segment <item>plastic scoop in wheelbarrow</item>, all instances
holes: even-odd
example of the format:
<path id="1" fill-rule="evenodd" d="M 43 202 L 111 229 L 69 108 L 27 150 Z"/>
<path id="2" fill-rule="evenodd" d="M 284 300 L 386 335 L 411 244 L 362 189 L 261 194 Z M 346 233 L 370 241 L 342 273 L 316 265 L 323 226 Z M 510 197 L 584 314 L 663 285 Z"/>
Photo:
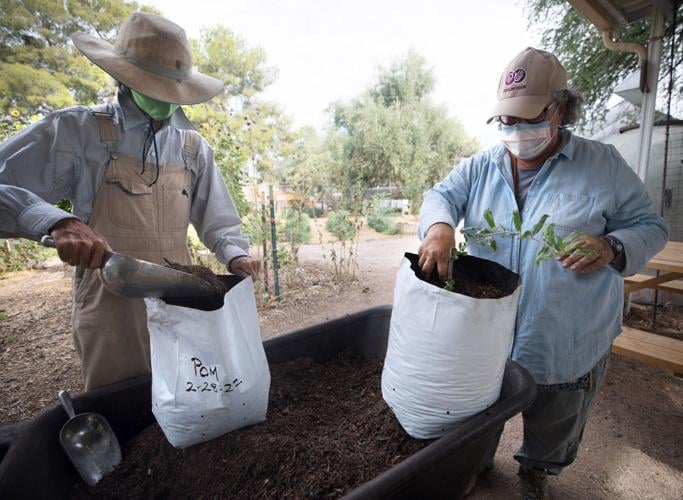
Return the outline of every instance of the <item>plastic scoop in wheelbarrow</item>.
<path id="1" fill-rule="evenodd" d="M 106 253 L 104 259 L 104 264 L 99 270 L 100 279 L 105 287 L 111 292 L 115 294 L 132 298 L 152 297 L 166 299 L 216 297 L 216 289 L 204 279 L 188 273 L 134 258 L 116 252 Z M 55 244 L 53 238 L 45 235 L 40 241 L 43 246 L 54 248 Z"/>
<path id="2" fill-rule="evenodd" d="M 76 414 L 68 391 L 61 390 L 59 394 L 59 399 L 69 418 L 60 431 L 59 439 L 64 450 L 83 480 L 88 484 L 93 486 L 120 463 L 122 458 L 120 446 L 115 434 L 109 424 L 103 416 L 96 413 L 84 413 Z"/>

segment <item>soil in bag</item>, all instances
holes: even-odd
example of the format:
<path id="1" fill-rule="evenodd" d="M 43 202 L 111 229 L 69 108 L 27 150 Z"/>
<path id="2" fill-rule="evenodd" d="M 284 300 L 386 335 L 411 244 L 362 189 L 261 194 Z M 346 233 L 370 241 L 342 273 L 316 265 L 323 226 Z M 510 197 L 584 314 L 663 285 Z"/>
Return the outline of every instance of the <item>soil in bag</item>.
<path id="1" fill-rule="evenodd" d="M 193 308 L 208 311 L 219 309 L 223 306 L 224 296 L 231 288 L 244 278 L 233 275 L 217 275 L 211 270 L 203 266 L 191 265 L 184 265 L 173 262 L 166 261 L 166 267 L 187 273 L 203 279 L 211 285 L 215 290 L 215 294 L 209 297 L 195 298 L 181 298 L 163 299 L 167 304 Z"/>
<path id="2" fill-rule="evenodd" d="M 454 284 L 453 292 L 459 294 L 481 299 L 497 299 L 511 295 L 520 283 L 520 276 L 494 261 L 466 255 L 458 258 L 454 263 L 451 276 Z M 419 256 L 406 252 L 405 257 L 409 260 L 417 278 L 432 284 L 443 289 L 447 282 L 440 279 L 436 269 L 428 276 L 423 274 L 418 264 Z"/>
<path id="3" fill-rule="evenodd" d="M 304 359 L 271 366 L 271 389 L 267 419 L 264 423 L 232 432 L 208 442 L 182 450 L 173 448 L 155 423 L 123 446 L 123 461 L 114 472 L 92 488 L 82 483 L 75 484 L 72 492 L 73 498 L 285 498 L 336 498 L 368 481 L 421 449 L 430 442 L 410 438 L 402 429 L 381 397 L 380 380 L 383 362 L 379 359 L 365 359 L 353 354 L 343 353 L 329 362 L 317 363 Z"/>

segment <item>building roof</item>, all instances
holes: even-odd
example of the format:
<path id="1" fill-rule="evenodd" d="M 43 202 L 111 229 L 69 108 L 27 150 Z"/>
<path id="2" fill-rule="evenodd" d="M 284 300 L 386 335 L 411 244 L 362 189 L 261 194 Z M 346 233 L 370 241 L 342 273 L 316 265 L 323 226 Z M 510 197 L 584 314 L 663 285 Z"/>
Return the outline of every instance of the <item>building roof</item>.
<path id="1" fill-rule="evenodd" d="M 602 31 L 609 29 L 617 30 L 622 26 L 650 16 L 654 7 L 661 11 L 667 21 L 672 21 L 673 3 L 671 0 L 568 0 L 568 2 L 590 21 Z"/>

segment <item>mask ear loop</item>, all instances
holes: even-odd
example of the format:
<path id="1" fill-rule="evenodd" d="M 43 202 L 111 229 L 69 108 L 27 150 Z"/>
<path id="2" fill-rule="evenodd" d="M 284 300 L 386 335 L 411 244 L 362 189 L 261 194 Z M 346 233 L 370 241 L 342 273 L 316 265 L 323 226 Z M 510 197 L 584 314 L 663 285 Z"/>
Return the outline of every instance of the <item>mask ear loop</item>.
<path id="1" fill-rule="evenodd" d="M 557 101 L 552 101 L 554 102 L 550 105 L 552 106 L 555 105 L 556 107 L 556 109 L 553 115 L 548 119 L 547 120 L 550 125 L 551 122 L 559 112 L 560 107 L 561 106 L 557 105 Z"/>

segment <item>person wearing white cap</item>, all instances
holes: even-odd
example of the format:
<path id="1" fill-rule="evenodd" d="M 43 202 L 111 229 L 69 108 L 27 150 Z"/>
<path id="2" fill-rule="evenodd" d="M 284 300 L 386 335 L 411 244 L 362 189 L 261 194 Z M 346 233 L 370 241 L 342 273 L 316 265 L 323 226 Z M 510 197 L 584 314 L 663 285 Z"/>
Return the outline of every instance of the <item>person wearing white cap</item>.
<path id="1" fill-rule="evenodd" d="M 493 260 L 519 273 L 523 279 L 511 358 L 527 369 L 536 380 L 539 390 L 537 400 L 523 412 L 524 434 L 522 445 L 514 457 L 520 464 L 519 473 L 523 498 L 544 498 L 547 488 L 547 474 L 557 475 L 576 458 L 591 403 L 604 378 L 612 342 L 621 331 L 623 296 L 623 277 L 639 271 L 649 259 L 666 245 L 669 229 L 655 210 L 641 181 L 613 146 L 581 138 L 566 129 L 578 120 L 582 101 L 578 93 L 567 88 L 566 72 L 554 54 L 528 47 L 514 58 L 505 69 L 499 82 L 498 101 L 488 121 L 495 121 L 499 130 L 501 143 L 459 163 L 445 179 L 426 194 L 421 208 L 419 262 L 424 273 L 436 271 L 445 279 L 456 226 L 463 220 L 465 226 L 487 227 L 482 213 L 489 207 L 495 219 L 513 231 L 512 211 L 520 211 L 524 232 L 548 213 L 559 237 L 581 230 L 580 245 L 594 250 L 594 256 L 571 254 L 560 257 L 557 261 L 536 265 L 534 259 L 539 248 L 535 242 L 511 237 L 498 239 L 498 252 L 476 245 L 467 248 L 471 254 Z M 481 471 L 491 470 L 495 447 L 480 467 Z"/>
<path id="2" fill-rule="evenodd" d="M 72 34 L 73 43 L 87 57 L 119 82 L 117 102 L 93 108 L 75 107 L 55 112 L 0 144 L 0 237 L 21 237 L 37 240 L 51 233 L 61 260 L 76 266 L 72 316 L 75 347 L 82 360 L 82 373 L 87 390 L 150 372 L 149 345 L 144 300 L 118 297 L 105 290 L 95 270 L 102 265 L 104 253 L 111 250 L 161 264 L 166 260 L 189 265 L 191 260 L 187 245 L 188 224 L 192 222 L 205 245 L 236 275 L 257 277 L 260 262 L 248 255 L 248 241 L 240 232 L 241 221 L 214 160 L 212 150 L 187 119 L 180 106 L 205 102 L 222 91 L 223 82 L 193 70 L 191 47 L 182 27 L 154 14 L 136 12 L 122 24 L 115 45 L 84 33 Z M 63 197 L 72 201 L 72 215 L 53 206 Z"/>

